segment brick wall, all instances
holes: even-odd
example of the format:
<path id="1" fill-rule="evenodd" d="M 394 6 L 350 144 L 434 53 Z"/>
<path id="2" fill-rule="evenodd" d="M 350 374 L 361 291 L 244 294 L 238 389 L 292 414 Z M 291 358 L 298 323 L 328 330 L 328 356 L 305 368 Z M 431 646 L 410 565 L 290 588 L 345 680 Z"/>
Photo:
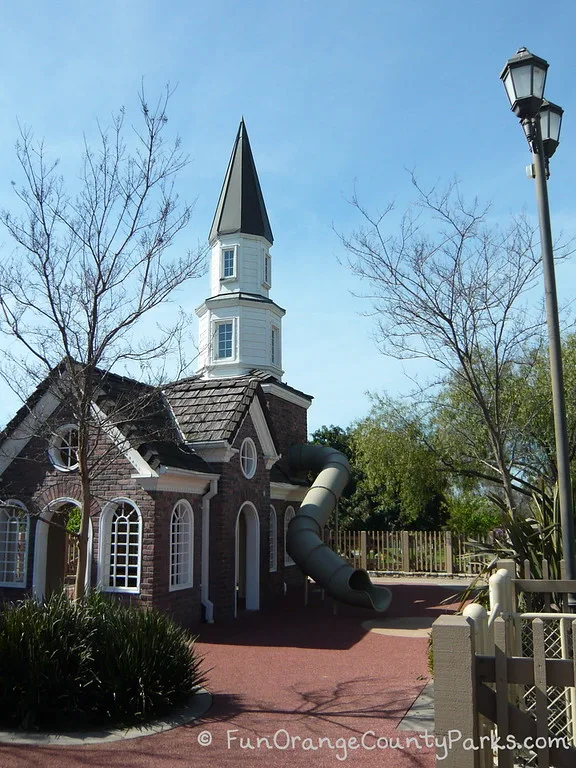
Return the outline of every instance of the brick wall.
<path id="1" fill-rule="evenodd" d="M 270 393 L 266 393 L 265 396 L 269 414 L 273 425 L 281 459 L 278 463 L 287 473 L 291 475 L 288 461 L 288 455 L 290 446 L 307 442 L 307 412 L 305 408 Z"/>
<path id="2" fill-rule="evenodd" d="M 136 472 L 131 463 L 115 449 L 107 438 L 102 436 L 95 449 L 95 458 L 100 465 L 92 480 L 92 550 L 91 585 L 97 585 L 101 509 L 115 498 L 127 498 L 137 506 L 142 516 L 142 549 L 140 594 L 119 594 L 118 598 L 128 603 L 154 606 L 168 613 L 185 626 L 194 626 L 201 618 L 201 557 L 202 519 L 201 496 L 171 492 L 147 492 L 130 476 Z M 236 562 L 236 523 L 241 506 L 250 501 L 258 513 L 260 532 L 260 602 L 263 607 L 283 597 L 285 586 L 303 584 L 303 575 L 298 567 L 284 565 L 284 514 L 289 502 L 274 501 L 278 525 L 278 564 L 276 573 L 269 570 L 269 535 L 270 481 L 252 419 L 248 413 L 233 442 L 233 447 L 239 451 L 245 437 L 253 438 L 258 454 L 257 469 L 253 478 L 246 479 L 241 471 L 239 452 L 227 463 L 214 465 L 215 471 L 221 474 L 218 494 L 210 501 L 210 549 L 209 596 L 214 604 L 216 621 L 233 617 L 235 608 Z M 69 498 L 80 502 L 81 496 L 77 473 L 54 470 L 47 453 L 47 437 L 37 436 L 32 439 L 20 455 L 2 475 L 1 484 L 3 498 L 15 498 L 23 502 L 31 512 L 38 514 L 50 503 L 58 499 Z M 175 503 L 181 498 L 188 499 L 194 511 L 194 575 L 193 588 L 169 591 L 170 544 L 170 519 Z M 306 441 L 306 410 L 275 396 L 269 395 L 267 399 L 280 450 L 286 462 L 289 445 Z M 20 599 L 32 590 L 35 527 L 42 524 L 32 516 L 26 589 L 0 588 L 0 600 Z M 54 425 L 74 421 L 64 407 L 53 414 Z"/>
<path id="3" fill-rule="evenodd" d="M 236 523 L 241 506 L 246 502 L 252 503 L 257 511 L 260 524 L 260 558 L 261 588 L 266 575 L 269 554 L 268 545 L 268 522 L 270 502 L 269 489 L 269 471 L 266 469 L 260 444 L 249 413 L 245 418 L 232 444 L 239 452 L 228 462 L 215 465 L 215 469 L 220 475 L 218 495 L 211 500 L 210 547 L 210 596 L 215 608 L 214 619 L 230 618 L 234 615 L 236 576 Z M 242 442 L 247 436 L 253 439 L 257 449 L 257 468 L 254 476 L 248 480 L 241 471 L 239 453 Z"/>
<path id="4" fill-rule="evenodd" d="M 93 502 L 91 510 L 92 544 L 91 584 L 95 586 L 98 581 L 98 555 L 100 543 L 100 514 L 107 503 L 118 498 L 128 499 L 138 507 L 142 518 L 141 576 L 139 594 L 114 593 L 122 602 L 158 607 L 172 615 L 185 626 L 197 623 L 201 616 L 200 589 L 201 497 L 179 493 L 153 493 L 143 490 L 137 480 L 130 478 L 136 471 L 132 464 L 116 449 L 108 438 L 100 434 L 94 453 L 95 469 L 91 484 Z M 30 521 L 30 535 L 26 589 L 0 588 L 0 600 L 16 600 L 32 593 L 34 546 L 36 525 L 46 525 L 36 519 L 49 503 L 66 497 L 81 502 L 81 491 L 77 473 L 56 470 L 48 458 L 48 436 L 38 435 L 33 438 L 1 476 L 2 498 L 14 498 L 22 501 L 33 515 Z M 194 578 L 192 589 L 169 591 L 170 533 L 170 518 L 174 504 L 181 498 L 186 498 L 191 504 L 194 511 Z M 73 420 L 64 407 L 54 413 L 53 422 L 57 425 Z"/>

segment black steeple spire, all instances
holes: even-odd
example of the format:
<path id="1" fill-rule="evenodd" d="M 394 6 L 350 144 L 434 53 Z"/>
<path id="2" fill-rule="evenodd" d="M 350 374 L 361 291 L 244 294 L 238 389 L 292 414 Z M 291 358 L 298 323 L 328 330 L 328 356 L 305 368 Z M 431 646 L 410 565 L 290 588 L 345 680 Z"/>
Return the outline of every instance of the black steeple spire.
<path id="1" fill-rule="evenodd" d="M 220 235 L 239 233 L 263 236 L 272 245 L 273 237 L 248 137 L 243 117 L 242 118 L 220 195 L 209 237 L 210 243 Z"/>

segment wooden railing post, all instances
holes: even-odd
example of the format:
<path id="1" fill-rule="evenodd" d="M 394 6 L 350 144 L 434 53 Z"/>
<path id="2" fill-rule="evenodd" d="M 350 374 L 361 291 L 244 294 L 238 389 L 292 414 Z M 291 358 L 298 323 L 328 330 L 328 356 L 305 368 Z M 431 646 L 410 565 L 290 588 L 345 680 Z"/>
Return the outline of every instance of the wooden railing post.
<path id="1" fill-rule="evenodd" d="M 453 558 L 453 550 L 452 533 L 449 531 L 445 531 L 445 553 L 446 567 L 448 575 L 453 575 L 454 571 Z"/>
<path id="2" fill-rule="evenodd" d="M 360 567 L 365 570 L 367 569 L 367 533 L 364 529 L 360 533 Z"/>
<path id="3" fill-rule="evenodd" d="M 410 571 L 410 540 L 408 531 L 401 531 L 402 540 L 402 570 L 407 573 L 411 572 Z"/>
<path id="4" fill-rule="evenodd" d="M 463 748 L 463 741 L 470 738 L 478 745 L 478 720 L 476 702 L 476 693 L 475 650 L 474 627 L 471 621 L 464 616 L 442 615 L 434 622 L 432 630 L 434 661 L 435 728 L 437 751 L 437 766 L 445 768 L 478 768 L 480 755 L 477 751 Z"/>

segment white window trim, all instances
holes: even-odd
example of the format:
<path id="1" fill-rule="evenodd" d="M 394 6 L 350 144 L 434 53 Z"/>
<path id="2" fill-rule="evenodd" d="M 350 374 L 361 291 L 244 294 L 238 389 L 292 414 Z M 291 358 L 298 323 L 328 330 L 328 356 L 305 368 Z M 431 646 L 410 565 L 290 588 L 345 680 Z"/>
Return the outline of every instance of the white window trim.
<path id="1" fill-rule="evenodd" d="M 25 545 L 23 563 L 23 580 L 19 581 L 0 581 L 0 587 L 17 588 L 21 589 L 26 587 L 27 582 L 28 568 L 29 540 L 30 536 L 30 517 L 24 504 L 14 499 L 9 499 L 1 504 L 0 505 L 0 509 L 3 507 L 17 507 L 25 513 L 26 517 L 26 526 Z"/>
<path id="2" fill-rule="evenodd" d="M 270 508 L 269 519 L 269 572 L 277 572 L 278 564 L 278 537 L 277 514 L 275 508 L 271 504 Z"/>
<path id="3" fill-rule="evenodd" d="M 236 318 L 223 318 L 212 321 L 212 338 L 211 353 L 212 363 L 221 363 L 219 364 L 233 363 L 237 362 L 237 340 L 238 336 L 237 331 L 237 325 Z M 219 357 L 218 355 L 219 337 L 219 326 L 224 325 L 225 324 L 232 324 L 232 357 Z"/>
<path id="4" fill-rule="evenodd" d="M 290 521 L 295 515 L 295 511 L 292 506 L 288 506 L 285 510 L 284 515 L 284 566 L 294 566 L 295 564 L 294 560 L 290 556 L 287 551 L 286 547 L 287 537 L 287 532 Z"/>
<path id="5" fill-rule="evenodd" d="M 135 502 L 125 497 L 118 497 L 105 504 L 100 515 L 99 532 L 98 582 L 100 589 L 104 592 L 130 594 L 139 594 L 141 587 L 143 521 L 141 512 Z M 137 587 L 117 587 L 109 586 L 104 582 L 109 579 L 109 561 L 111 538 L 111 519 L 116 507 L 123 503 L 128 504 L 137 512 L 139 520 L 139 529 L 137 575 Z"/>
<path id="6" fill-rule="evenodd" d="M 170 592 L 193 588 L 194 560 L 194 513 L 192 505 L 185 499 L 181 499 L 176 502 L 173 508 L 170 518 L 170 527 L 169 536 L 170 546 L 169 569 L 169 590 Z M 180 584 L 172 584 L 174 546 L 173 531 L 172 526 L 177 507 L 181 505 L 184 506 L 188 512 L 190 524 L 190 538 L 189 567 L 188 580 Z"/>
<path id="7" fill-rule="evenodd" d="M 263 263 L 263 274 L 262 283 L 267 289 L 271 288 L 271 257 L 269 253 L 265 253 Z M 268 275 L 265 274 L 268 270 Z"/>
<path id="8" fill-rule="evenodd" d="M 223 281 L 236 280 L 237 276 L 237 268 L 238 246 L 234 244 L 235 245 L 222 245 L 220 252 L 220 280 Z M 233 271 L 232 275 L 224 276 L 224 251 L 233 251 L 234 254 L 233 259 Z"/>
<path id="9" fill-rule="evenodd" d="M 252 479 L 256 473 L 258 462 L 258 455 L 255 443 L 251 438 L 247 437 L 242 442 L 240 450 L 240 465 L 243 475 L 248 479 Z M 250 449 L 252 454 L 249 458 L 253 460 L 252 471 L 247 471 L 244 465 L 245 451 L 246 449 Z"/>
<path id="10" fill-rule="evenodd" d="M 70 423 L 58 427 L 50 440 L 48 452 L 50 460 L 55 469 L 62 472 L 74 472 L 78 467 L 78 462 L 71 466 L 66 466 L 61 459 L 61 442 L 64 433 L 71 430 L 79 431 L 78 424 Z"/>
<path id="11" fill-rule="evenodd" d="M 271 328 L 270 342 L 271 344 L 271 364 L 279 366 L 281 359 L 280 348 L 280 328 L 274 324 Z"/>

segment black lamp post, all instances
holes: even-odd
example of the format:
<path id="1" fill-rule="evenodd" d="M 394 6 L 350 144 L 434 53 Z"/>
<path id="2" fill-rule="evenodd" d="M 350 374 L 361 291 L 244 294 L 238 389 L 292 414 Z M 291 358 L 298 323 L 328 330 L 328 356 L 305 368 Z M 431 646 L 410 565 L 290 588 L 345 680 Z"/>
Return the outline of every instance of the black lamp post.
<path id="1" fill-rule="evenodd" d="M 500 76 L 504 83 L 511 107 L 520 120 L 533 155 L 533 162 L 530 175 L 536 180 L 536 193 L 540 228 L 549 346 L 549 352 L 553 405 L 563 552 L 567 579 L 576 579 L 574 551 L 574 519 L 567 432 L 559 323 L 547 183 L 549 172 L 549 160 L 558 146 L 563 110 L 559 107 L 544 100 L 544 90 L 548 63 L 522 47 L 507 63 Z M 576 595 L 571 594 L 568 599 L 572 610 L 576 609 Z"/>

